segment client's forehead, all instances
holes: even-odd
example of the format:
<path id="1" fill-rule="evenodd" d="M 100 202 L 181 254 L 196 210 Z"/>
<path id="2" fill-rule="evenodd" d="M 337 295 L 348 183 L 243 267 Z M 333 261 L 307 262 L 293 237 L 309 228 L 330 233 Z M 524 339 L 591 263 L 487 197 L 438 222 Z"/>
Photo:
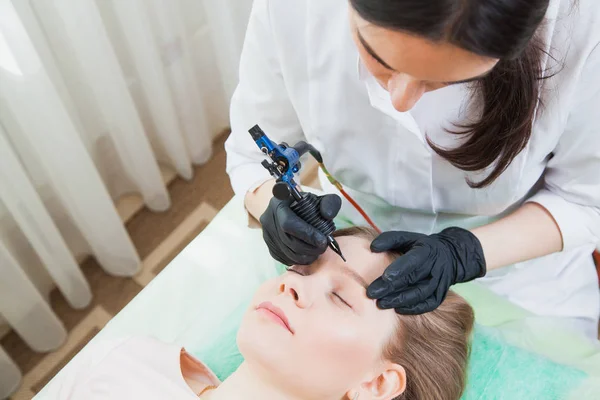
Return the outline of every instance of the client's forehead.
<path id="1" fill-rule="evenodd" d="M 346 267 L 352 269 L 359 275 L 369 284 L 382 274 L 385 269 L 389 264 L 390 261 L 388 256 L 384 254 L 371 253 L 370 248 L 371 241 L 357 236 L 344 236 L 335 238 L 339 244 L 343 254 L 347 261 L 346 263 L 335 253 L 330 248 L 319 258 L 318 263 L 322 268 L 341 268 Z"/>

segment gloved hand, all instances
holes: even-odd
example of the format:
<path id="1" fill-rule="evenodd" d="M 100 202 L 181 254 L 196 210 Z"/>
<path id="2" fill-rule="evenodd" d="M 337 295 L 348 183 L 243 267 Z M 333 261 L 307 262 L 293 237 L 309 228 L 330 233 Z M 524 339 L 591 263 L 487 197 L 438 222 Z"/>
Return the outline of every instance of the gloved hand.
<path id="1" fill-rule="evenodd" d="M 301 265 L 309 265 L 327 250 L 328 244 L 326 236 L 296 215 L 289 206 L 295 201 L 291 198 L 282 201 L 273 196 L 267 209 L 260 218 L 263 231 L 263 237 L 269 249 L 271 256 L 278 261 L 288 266 L 296 264 Z M 320 214 L 326 219 L 331 220 L 337 215 L 341 207 L 342 202 L 340 197 L 334 194 L 319 196 L 309 193 L 308 195 L 318 197 Z"/>
<path id="2" fill-rule="evenodd" d="M 472 280 L 484 276 L 487 271 L 482 247 L 477 237 L 470 232 L 461 228 L 448 228 L 437 234 L 429 235 L 407 232 L 384 232 L 371 243 L 372 252 L 382 252 L 394 250 L 404 253 L 387 268 L 381 277 L 376 280 L 368 287 L 367 296 L 372 299 L 377 299 L 378 307 L 384 309 L 394 308 L 399 314 L 420 314 L 434 310 L 442 303 L 451 285 Z"/>

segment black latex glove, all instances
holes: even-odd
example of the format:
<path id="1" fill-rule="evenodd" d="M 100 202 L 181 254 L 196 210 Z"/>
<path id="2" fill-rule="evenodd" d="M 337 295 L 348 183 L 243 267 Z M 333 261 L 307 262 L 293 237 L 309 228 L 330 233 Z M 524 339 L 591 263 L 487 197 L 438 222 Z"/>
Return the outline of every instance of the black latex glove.
<path id="1" fill-rule="evenodd" d="M 472 280 L 484 276 L 487 271 L 482 247 L 477 237 L 470 232 L 461 228 L 451 227 L 437 234 L 429 235 L 407 232 L 384 232 L 371 243 L 371 250 L 375 252 L 394 250 L 404 253 L 387 268 L 381 277 L 376 280 L 368 287 L 367 294 L 369 298 L 376 299 L 378 307 L 384 309 L 394 308 L 400 314 L 420 314 L 434 310 L 442 303 L 451 285 Z"/>
<path id="2" fill-rule="evenodd" d="M 278 261 L 288 266 L 296 264 L 301 265 L 309 265 L 327 250 L 328 244 L 326 236 L 296 215 L 290 207 L 294 199 L 280 200 L 273 196 L 267 209 L 260 218 L 263 231 L 263 237 L 269 249 L 271 256 Z M 306 195 L 318 197 L 320 213 L 325 219 L 332 220 L 337 215 L 341 207 L 342 202 L 340 197 L 334 194 L 319 196 L 310 193 Z"/>

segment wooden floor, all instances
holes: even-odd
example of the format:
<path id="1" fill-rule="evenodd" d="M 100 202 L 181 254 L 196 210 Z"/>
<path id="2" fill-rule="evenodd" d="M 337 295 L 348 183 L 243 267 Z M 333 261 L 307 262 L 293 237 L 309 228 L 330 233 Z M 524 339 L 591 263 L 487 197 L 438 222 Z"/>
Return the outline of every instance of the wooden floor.
<path id="1" fill-rule="evenodd" d="M 69 332 L 69 339 L 57 352 L 46 354 L 35 353 L 12 331 L 0 341 L 3 347 L 20 368 L 24 375 L 23 384 L 13 399 L 29 399 L 36 393 L 117 313 L 153 279 L 168 263 L 179 252 L 196 236 L 201 232 L 219 210 L 232 198 L 233 194 L 225 168 L 225 157 L 224 144 L 226 134 L 216 140 L 212 159 L 205 165 L 196 167 L 194 177 L 190 182 L 177 178 L 169 184 L 172 205 L 168 212 L 155 213 L 144 208 L 131 218 L 126 226 L 143 262 L 143 270 L 133 278 L 113 277 L 105 274 L 93 258 L 89 258 L 82 263 L 82 269 L 91 286 L 94 298 L 90 306 L 83 310 L 72 310 L 60 293 L 55 290 L 51 295 L 51 305 Z"/>

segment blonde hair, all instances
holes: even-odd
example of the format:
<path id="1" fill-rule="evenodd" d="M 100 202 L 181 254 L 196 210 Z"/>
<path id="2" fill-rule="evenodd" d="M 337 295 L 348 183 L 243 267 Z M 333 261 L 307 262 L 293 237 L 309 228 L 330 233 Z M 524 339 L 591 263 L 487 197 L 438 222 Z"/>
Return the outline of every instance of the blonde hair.
<path id="1" fill-rule="evenodd" d="M 467 367 L 470 349 L 469 340 L 474 322 L 474 313 L 469 304 L 461 297 L 450 290 L 445 299 L 437 309 L 431 312 L 419 315 L 398 315 L 398 328 L 382 351 L 382 358 L 403 366 L 406 372 L 407 380 L 405 392 L 394 400 L 459 400 L 466 385 Z M 367 227 L 352 227 L 336 231 L 332 236 L 358 236 L 371 241 L 377 237 L 377 231 Z M 397 252 L 388 252 L 391 260 L 398 258 L 401 254 Z"/>

